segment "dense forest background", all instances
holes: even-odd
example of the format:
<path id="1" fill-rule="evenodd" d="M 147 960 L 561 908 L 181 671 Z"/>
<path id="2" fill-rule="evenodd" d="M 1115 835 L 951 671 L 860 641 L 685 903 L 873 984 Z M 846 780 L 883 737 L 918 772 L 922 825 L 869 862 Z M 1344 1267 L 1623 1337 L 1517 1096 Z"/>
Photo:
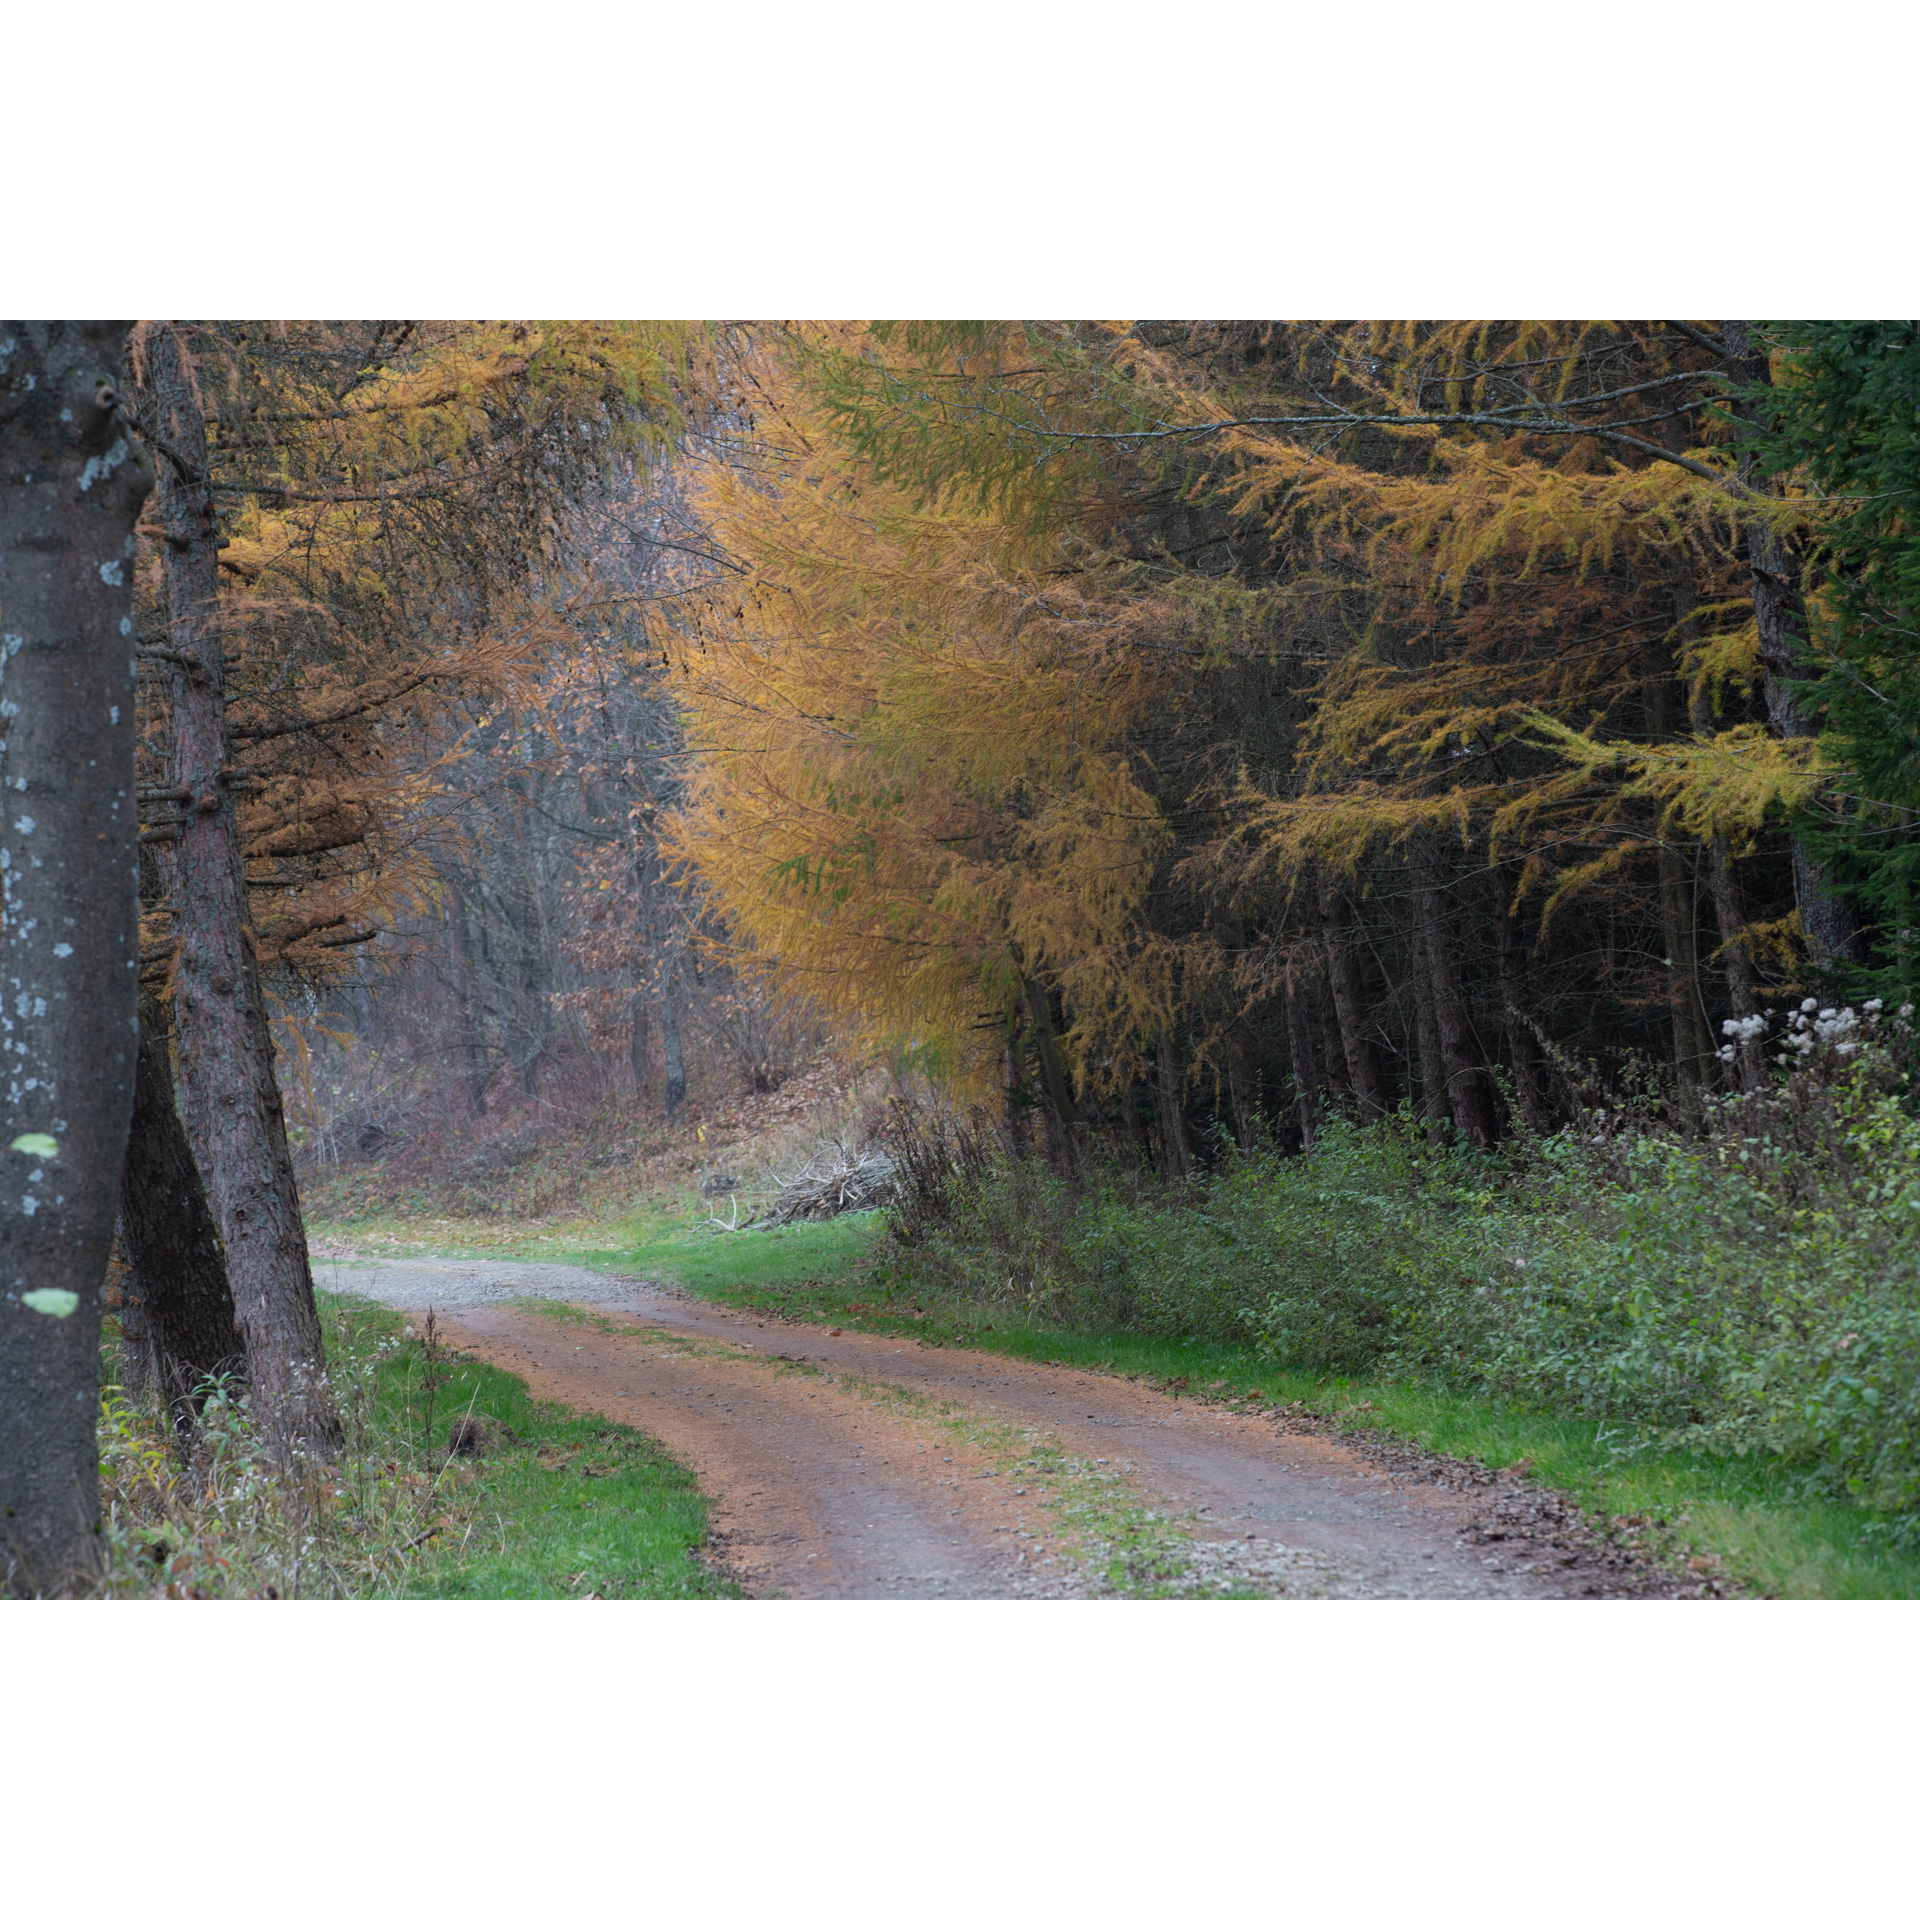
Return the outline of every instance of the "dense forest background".
<path id="1" fill-rule="evenodd" d="M 1652 323 L 992 324 L 679 329 L 649 339 L 653 410 L 622 436 L 584 419 L 515 549 L 492 520 L 463 589 L 478 610 L 511 579 L 519 631 L 474 623 L 435 670 L 354 737 L 354 833 L 322 851 L 288 833 L 286 806 L 243 800 L 257 893 L 339 930 L 281 944 L 287 1026 L 328 1063 L 311 1150 L 375 1150 L 421 1108 L 479 1116 L 492 1101 L 680 1103 L 686 1087 L 772 1089 L 824 1039 L 908 1053 L 939 1086 L 1058 1161 L 1087 1133 L 1130 1139 L 1176 1175 L 1220 1138 L 1308 1141 L 1322 1110 L 1375 1119 L 1402 1106 L 1479 1144 L 1559 1125 L 1605 1092 L 1684 1118 L 1712 1095 L 1761 1083 L 1769 1013 L 1910 980 L 1909 755 L 1897 556 L 1905 553 L 1895 422 L 1916 349 L 1907 327 Z M 292 804 L 345 819 L 343 787 Z"/>

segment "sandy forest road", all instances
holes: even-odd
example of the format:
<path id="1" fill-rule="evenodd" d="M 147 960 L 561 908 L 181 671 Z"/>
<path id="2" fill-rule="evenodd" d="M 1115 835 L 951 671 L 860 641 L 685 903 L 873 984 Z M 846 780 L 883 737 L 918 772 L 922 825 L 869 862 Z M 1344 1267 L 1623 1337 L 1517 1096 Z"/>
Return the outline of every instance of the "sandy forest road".
<path id="1" fill-rule="evenodd" d="M 451 1259 L 315 1259 L 318 1284 L 385 1302 L 419 1320 L 431 1306 L 458 1346 L 527 1380 L 539 1396 L 647 1429 L 687 1462 L 716 1499 L 715 1548 L 749 1592 L 797 1597 L 1067 1597 L 1112 1592 L 1102 1570 L 1117 1553 L 1137 1589 L 1282 1597 L 1543 1598 L 1662 1596 L 1682 1590 L 1607 1546 L 1549 1493 L 1448 1463 L 1341 1442 L 1274 1418 L 1175 1399 L 1145 1385 L 967 1350 L 762 1318 L 700 1302 L 662 1286 L 566 1266 Z M 530 1306 L 536 1298 L 581 1309 L 563 1317 Z"/>

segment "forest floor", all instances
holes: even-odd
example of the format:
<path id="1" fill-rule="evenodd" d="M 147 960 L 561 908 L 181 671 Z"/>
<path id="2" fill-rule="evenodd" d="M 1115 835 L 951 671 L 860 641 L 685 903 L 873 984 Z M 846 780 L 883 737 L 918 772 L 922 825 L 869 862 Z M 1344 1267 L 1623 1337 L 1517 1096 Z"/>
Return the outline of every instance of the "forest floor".
<path id="1" fill-rule="evenodd" d="M 441 1256 L 395 1259 L 334 1243 L 316 1248 L 320 1284 L 423 1318 L 429 1307 L 457 1347 L 528 1382 L 535 1397 L 646 1431 L 692 1468 L 715 1504 L 707 1565 L 751 1595 L 806 1597 L 1090 1597 L 1104 1595 L 1465 1598 L 1655 1597 L 1725 1592 L 1710 1568 L 1665 1569 L 1640 1545 L 1598 1532 L 1566 1500 L 1526 1476 L 1350 1433 L 1310 1414 L 1166 1391 L 1150 1383 L 896 1330 L 880 1334 L 699 1299 L 667 1263 L 619 1276 L 571 1264 Z M 854 1251 L 845 1232 L 728 1236 L 730 1252 L 768 1266 L 816 1265 Z"/>

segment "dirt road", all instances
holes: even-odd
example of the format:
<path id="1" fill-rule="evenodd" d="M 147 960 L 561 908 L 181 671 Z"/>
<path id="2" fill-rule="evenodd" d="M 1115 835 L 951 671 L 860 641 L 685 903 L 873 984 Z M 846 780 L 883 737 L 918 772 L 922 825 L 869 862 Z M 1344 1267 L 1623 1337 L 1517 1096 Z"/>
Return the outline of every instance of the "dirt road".
<path id="1" fill-rule="evenodd" d="M 1180 1400 L 1142 1384 L 960 1349 L 762 1318 L 706 1304 L 660 1286 L 564 1266 L 445 1259 L 315 1259 L 317 1282 L 422 1316 L 430 1306 L 459 1345 L 529 1381 L 537 1395 L 649 1430 L 687 1462 L 716 1499 L 715 1554 L 751 1593 L 797 1597 L 1090 1597 L 1121 1592 L 1363 1598 L 1653 1597 L 1686 1591 L 1603 1541 L 1553 1496 L 1508 1477 L 1341 1439 L 1281 1417 Z"/>

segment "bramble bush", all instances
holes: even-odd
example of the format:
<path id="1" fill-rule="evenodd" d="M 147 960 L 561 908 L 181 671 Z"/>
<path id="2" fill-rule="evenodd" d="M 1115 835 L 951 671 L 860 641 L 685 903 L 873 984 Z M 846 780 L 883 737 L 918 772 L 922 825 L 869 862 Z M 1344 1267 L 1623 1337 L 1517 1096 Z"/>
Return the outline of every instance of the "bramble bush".
<path id="1" fill-rule="evenodd" d="M 1781 1456 L 1816 1486 L 1920 1522 L 1920 1120 L 1912 1109 L 1917 1048 L 1909 1009 L 1823 1009 L 1810 1000 L 1797 1012 L 1729 1030 L 1729 1047 L 1770 1046 L 1774 1069 L 1765 1091 L 1710 1099 L 1684 1129 L 1631 1102 L 1592 1111 L 1556 1136 L 1515 1138 L 1494 1154 L 1431 1146 L 1411 1112 L 1366 1129 L 1329 1117 L 1308 1154 L 1226 1151 L 1212 1172 L 1171 1188 L 1118 1159 L 1092 1159 L 1074 1179 L 991 1150 L 979 1129 L 965 1152 L 922 1151 L 894 1225 L 894 1284 L 950 1290 L 1015 1314 L 1094 1328 L 1249 1340 L 1277 1365 L 1318 1373 L 1432 1378 L 1569 1415 L 1632 1425 L 1648 1441 Z"/>

